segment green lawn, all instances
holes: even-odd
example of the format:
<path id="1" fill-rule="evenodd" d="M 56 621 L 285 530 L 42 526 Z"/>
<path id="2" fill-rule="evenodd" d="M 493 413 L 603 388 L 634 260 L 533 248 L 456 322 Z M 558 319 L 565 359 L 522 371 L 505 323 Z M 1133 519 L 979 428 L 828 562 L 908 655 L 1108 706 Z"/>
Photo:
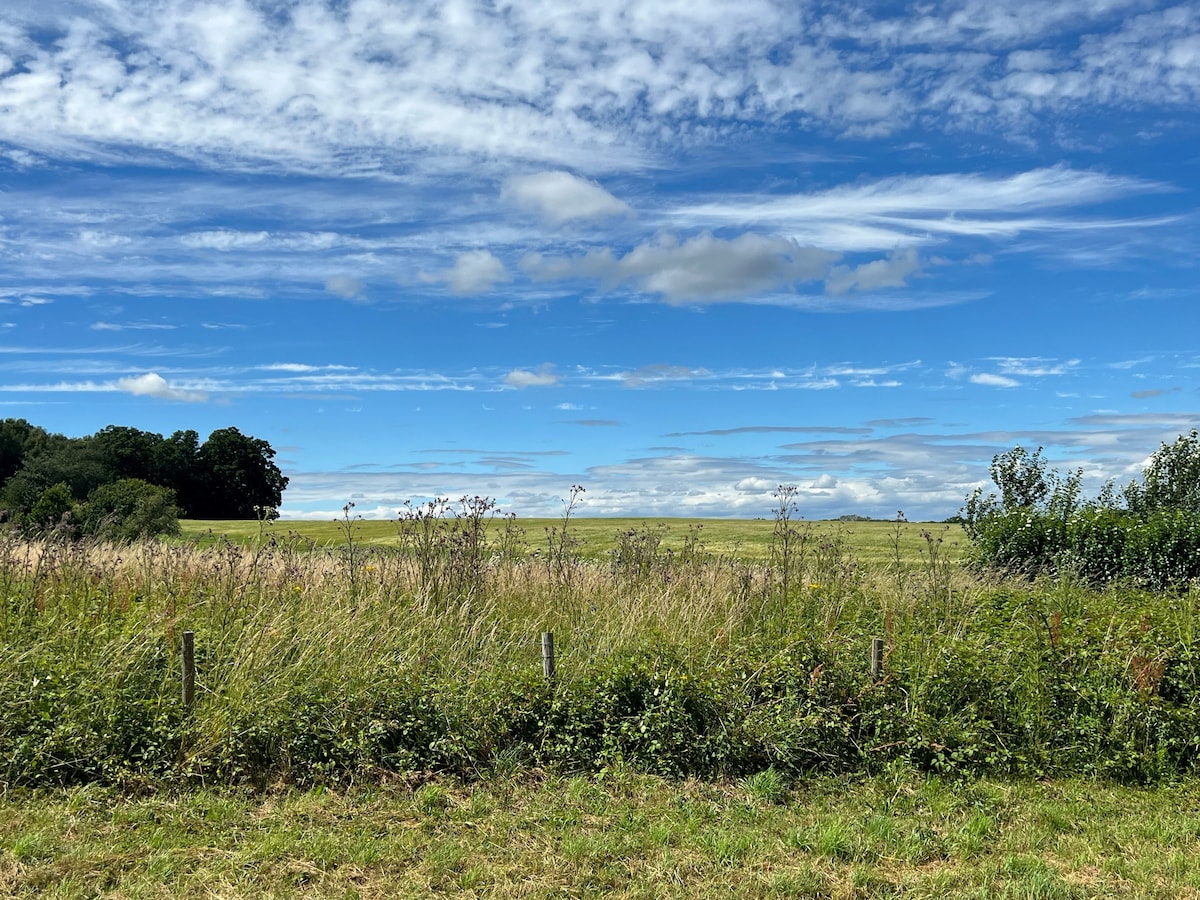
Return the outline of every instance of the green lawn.
<path id="1" fill-rule="evenodd" d="M 231 790 L 194 790 L 139 799 L 100 787 L 4 796 L 0 801 L 0 895 L 34 897 L 529 897 L 1076 898 L 1095 897 L 1200 898 L 1200 784 L 1192 782 L 1143 790 L 1082 781 L 1008 783 L 986 780 L 953 783 L 906 773 L 858 781 L 825 778 L 789 785 L 767 774 L 739 783 L 672 782 L 620 772 L 591 777 L 553 777 L 526 772 L 519 780 L 502 773 L 467 788 L 448 780 L 257 794 Z"/>

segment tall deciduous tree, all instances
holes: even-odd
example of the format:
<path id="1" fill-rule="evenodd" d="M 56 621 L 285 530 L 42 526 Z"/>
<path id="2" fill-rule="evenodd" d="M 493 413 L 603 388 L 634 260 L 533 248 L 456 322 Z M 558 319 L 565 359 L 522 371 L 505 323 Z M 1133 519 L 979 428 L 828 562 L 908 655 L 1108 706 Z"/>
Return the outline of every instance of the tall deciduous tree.
<path id="1" fill-rule="evenodd" d="M 86 440 L 109 470 L 110 480 L 137 479 L 162 485 L 166 483 L 161 479 L 170 474 L 157 472 L 157 460 L 163 439 L 161 435 L 125 426 L 109 425 Z"/>
<path id="2" fill-rule="evenodd" d="M 275 452 L 265 440 L 244 435 L 235 427 L 213 431 L 198 451 L 198 466 L 204 494 L 196 500 L 198 508 L 188 511 L 197 518 L 255 518 L 261 509 L 279 507 L 288 479 L 273 461 Z"/>

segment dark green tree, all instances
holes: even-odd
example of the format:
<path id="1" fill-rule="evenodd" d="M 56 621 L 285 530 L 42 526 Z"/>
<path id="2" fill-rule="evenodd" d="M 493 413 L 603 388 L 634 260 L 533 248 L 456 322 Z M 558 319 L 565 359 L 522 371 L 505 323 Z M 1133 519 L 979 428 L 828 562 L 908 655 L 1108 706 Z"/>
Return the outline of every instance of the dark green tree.
<path id="1" fill-rule="evenodd" d="M 198 518 L 227 519 L 250 519 L 258 517 L 260 510 L 277 508 L 282 502 L 282 494 L 289 481 L 273 461 L 275 453 L 267 441 L 242 434 L 236 427 L 213 431 L 197 453 L 200 494 L 195 500 L 195 508 L 188 508 L 189 515 Z"/>
<path id="2" fill-rule="evenodd" d="M 6 481 L 21 468 L 29 448 L 36 440 L 36 432 L 40 432 L 43 437 L 46 432 L 22 419 L 10 419 L 0 420 L 0 482 Z"/>
<path id="3" fill-rule="evenodd" d="M 125 426 L 109 425 L 86 440 L 96 455 L 106 467 L 112 481 L 131 478 L 167 486 L 172 473 L 159 470 L 160 448 L 164 441 L 161 435 Z"/>
<path id="4" fill-rule="evenodd" d="M 42 453 L 27 455 L 18 471 L 5 482 L 0 506 L 19 514 L 27 513 L 47 489 L 60 483 L 65 484 L 76 501 L 82 501 L 96 487 L 110 480 L 107 469 L 95 450 L 85 441 L 68 439 L 60 435 L 52 435 Z"/>
<path id="5" fill-rule="evenodd" d="M 157 476 L 150 481 L 174 489 L 176 496 L 176 502 L 184 517 L 198 518 L 204 489 L 199 466 L 200 439 L 197 431 L 188 429 L 176 431 L 157 446 L 154 467 Z"/>

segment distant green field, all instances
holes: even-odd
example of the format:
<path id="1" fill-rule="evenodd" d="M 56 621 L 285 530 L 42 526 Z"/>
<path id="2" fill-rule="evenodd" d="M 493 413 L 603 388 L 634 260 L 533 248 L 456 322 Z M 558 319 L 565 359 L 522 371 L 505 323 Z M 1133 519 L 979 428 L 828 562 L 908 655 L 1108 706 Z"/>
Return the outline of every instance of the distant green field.
<path id="1" fill-rule="evenodd" d="M 775 524 L 772 519 L 714 519 L 572 518 L 569 533 L 579 541 L 579 555 L 592 559 L 606 558 L 618 545 L 618 536 L 629 531 L 661 534 L 661 547 L 679 551 L 690 538 L 697 537 L 704 553 L 755 560 L 769 558 Z M 861 563 L 887 562 L 895 557 L 898 536 L 900 557 L 908 564 L 919 562 L 931 547 L 949 559 L 958 559 L 966 541 L 961 526 L 936 523 L 896 523 L 882 521 L 854 522 L 794 520 L 793 528 L 810 539 L 806 546 L 815 551 L 822 542 L 841 541 Z M 224 536 L 236 542 L 252 543 L 262 539 L 299 539 L 325 546 L 346 544 L 347 523 L 332 521 L 282 520 L 262 526 L 257 521 L 187 520 L 182 523 L 184 537 L 205 543 Z M 357 520 L 351 523 L 350 535 L 356 544 L 391 546 L 398 545 L 398 526 L 395 520 Z M 560 519 L 516 519 L 521 542 L 530 552 L 547 546 L 547 532 L 561 526 Z M 495 539 L 505 527 L 504 520 L 494 519 L 488 533 Z"/>

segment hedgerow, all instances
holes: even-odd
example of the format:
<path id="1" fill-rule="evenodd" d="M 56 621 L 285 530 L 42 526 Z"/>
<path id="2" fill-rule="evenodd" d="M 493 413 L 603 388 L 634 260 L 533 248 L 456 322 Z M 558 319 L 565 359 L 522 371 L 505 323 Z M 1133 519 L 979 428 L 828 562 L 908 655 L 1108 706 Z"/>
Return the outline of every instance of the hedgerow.
<path id="1" fill-rule="evenodd" d="M 994 458 L 990 472 L 999 492 L 985 495 L 979 490 L 966 500 L 964 525 L 971 540 L 970 559 L 978 568 L 1027 576 L 1072 574 L 1096 585 L 1120 580 L 1156 590 L 1179 588 L 1200 577 L 1200 436 L 1194 431 L 1171 444 L 1163 444 L 1148 463 L 1141 482 L 1133 482 L 1119 493 L 1109 485 L 1096 499 L 1084 502 L 1080 496 L 1081 471 L 1063 477 L 1047 467 L 1038 450 L 1031 454 L 1020 447 Z"/>
<path id="2" fill-rule="evenodd" d="M 277 542 L 256 548 L 32 543 L 13 537 L 0 542 L 0 780 L 5 784 L 125 783 L 320 783 L 432 770 L 475 778 L 512 765 L 587 772 L 618 765 L 674 777 L 740 777 L 770 769 L 795 777 L 822 772 L 874 772 L 900 762 L 924 771 L 1031 776 L 1085 774 L 1145 782 L 1197 771 L 1200 761 L 1200 591 L 1151 592 L 1126 583 L 1097 590 L 1072 577 L 991 582 L 960 572 L 898 579 L 888 570 L 834 579 L 850 569 L 844 547 L 832 569 L 828 550 L 795 557 L 786 589 L 772 569 L 696 554 L 683 563 L 649 567 L 634 581 L 608 563 L 576 561 L 569 581 L 539 559 L 493 558 L 455 592 L 428 593 L 419 577 L 432 563 L 395 548 L 336 549 Z M 196 701 L 185 707 L 179 690 L 183 631 L 195 635 Z M 554 680 L 542 676 L 539 636 L 554 631 L 560 653 Z M 883 670 L 873 678 L 867 650 L 876 635 L 886 641 Z M 1093 517 L 1093 530 L 1115 528 L 1108 518 Z"/>

